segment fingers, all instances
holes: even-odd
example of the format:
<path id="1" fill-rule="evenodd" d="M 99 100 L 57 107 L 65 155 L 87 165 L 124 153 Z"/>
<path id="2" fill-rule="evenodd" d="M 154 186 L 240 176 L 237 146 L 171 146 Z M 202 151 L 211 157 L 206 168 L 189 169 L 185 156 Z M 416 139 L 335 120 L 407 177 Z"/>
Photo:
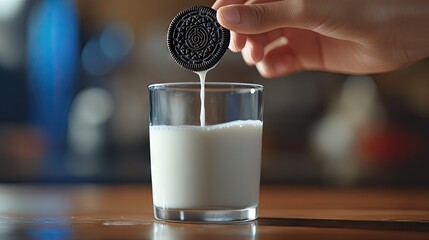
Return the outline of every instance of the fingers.
<path id="1" fill-rule="evenodd" d="M 321 1 L 288 0 L 272 2 L 265 0 L 250 0 L 246 1 L 232 0 L 219 0 L 213 7 L 218 7 L 217 16 L 219 23 L 230 30 L 232 34 L 230 48 L 233 51 L 241 51 L 245 62 L 249 65 L 255 65 L 262 76 L 270 78 L 306 69 L 323 69 L 323 64 L 316 34 L 308 29 L 312 30 L 317 27 L 322 18 L 316 13 Z"/>
<path id="2" fill-rule="evenodd" d="M 238 52 L 243 50 L 245 48 L 243 55 L 245 58 L 247 63 L 253 65 L 263 57 L 263 49 L 265 45 L 269 42 L 273 40 L 272 38 L 270 41 L 269 37 L 256 35 L 253 34 L 251 35 L 242 34 L 231 30 L 231 40 L 229 45 L 229 49 L 234 52 Z M 233 4 L 244 4 L 249 5 L 270 2 L 274 1 L 272 0 L 219 0 L 214 3 L 213 8 L 217 9 L 221 7 Z M 278 2 L 279 0 L 273 0 Z M 278 36 L 274 37 L 277 38 Z"/>
<path id="3" fill-rule="evenodd" d="M 325 20 L 326 14 L 324 13 L 330 13 L 329 5 L 320 1 L 288 0 L 286 1 L 280 1 L 260 3 L 250 4 L 239 4 L 225 5 L 219 8 L 217 12 L 217 18 L 220 24 L 228 29 L 241 33 L 252 34 L 262 33 L 283 27 L 296 27 L 306 29 L 311 29 L 320 25 Z M 323 9 L 320 5 L 326 6 Z"/>
<path id="4" fill-rule="evenodd" d="M 247 39 L 246 35 L 240 34 L 235 32 L 231 32 L 231 38 L 229 46 L 229 49 L 234 52 L 238 52 L 242 50 L 244 47 L 246 43 Z"/>
<path id="5" fill-rule="evenodd" d="M 246 43 L 246 36 L 242 34 L 237 33 L 233 31 L 231 31 L 231 38 L 229 46 L 229 49 L 234 52 L 238 52 L 242 50 L 244 47 Z M 243 4 L 248 0 L 218 0 L 213 4 L 212 8 L 216 10 L 218 10 L 220 7 L 229 5 L 234 4 Z"/>
<path id="6" fill-rule="evenodd" d="M 279 38 L 273 41 L 265 47 L 265 55 L 263 59 L 256 64 L 257 69 L 263 77 L 271 78 L 303 70 L 323 70 L 324 66 L 321 54 L 319 39 L 315 33 L 310 31 L 298 29 L 283 29 L 282 37 Z"/>
<path id="7" fill-rule="evenodd" d="M 267 54 L 273 50 L 277 48 L 288 44 L 288 39 L 286 37 L 282 36 L 274 40 L 265 46 L 264 51 Z"/>
<path id="8" fill-rule="evenodd" d="M 252 66 L 254 65 L 261 60 L 264 56 L 264 48 L 267 36 L 262 34 L 258 34 L 260 35 L 247 35 L 245 47 L 242 50 L 242 52 L 243 58 L 248 65 Z"/>
<path id="9" fill-rule="evenodd" d="M 213 4 L 212 8 L 216 10 L 218 10 L 220 7 L 229 5 L 234 4 L 243 4 L 247 1 L 245 0 L 218 0 Z"/>
<path id="10" fill-rule="evenodd" d="M 217 19 L 221 25 L 233 31 L 249 34 L 253 34 L 265 32 L 281 27 L 281 22 L 284 21 L 286 10 L 279 10 L 284 8 L 286 4 L 283 2 L 271 2 L 269 3 L 257 4 L 239 5 L 235 4 L 221 7 L 217 12 Z"/>
<path id="11" fill-rule="evenodd" d="M 256 68 L 261 75 L 266 78 L 271 78 L 280 76 L 288 74 L 302 70 L 302 69 L 296 60 L 296 55 L 295 57 L 293 50 L 289 46 L 285 45 L 278 48 L 274 51 L 269 52 L 264 59 L 256 64 Z"/>
<path id="12" fill-rule="evenodd" d="M 244 46 L 240 48 L 237 47 L 233 50 L 241 51 L 244 59 L 247 64 L 251 66 L 255 65 L 258 62 L 263 58 L 266 51 L 266 46 L 271 45 L 270 43 L 279 38 L 283 33 L 281 30 L 274 30 L 264 34 L 260 34 L 248 35 L 238 34 L 238 35 L 243 38 L 238 41 L 243 41 L 241 46 Z M 237 34 L 235 33 L 232 35 Z"/>
<path id="13" fill-rule="evenodd" d="M 298 66 L 294 60 L 292 47 L 288 46 L 288 39 L 282 35 L 265 46 L 264 50 L 265 54 L 263 59 L 259 62 L 256 65 L 258 71 L 262 76 L 266 78 L 270 78 L 279 76 L 291 73 L 299 70 Z"/>
<path id="14" fill-rule="evenodd" d="M 264 56 L 264 54 L 263 49 L 262 49 L 257 45 L 256 45 L 250 41 L 248 41 L 247 40 L 246 45 L 241 52 L 244 60 L 248 66 L 254 66 L 257 62 L 261 61 Z"/>

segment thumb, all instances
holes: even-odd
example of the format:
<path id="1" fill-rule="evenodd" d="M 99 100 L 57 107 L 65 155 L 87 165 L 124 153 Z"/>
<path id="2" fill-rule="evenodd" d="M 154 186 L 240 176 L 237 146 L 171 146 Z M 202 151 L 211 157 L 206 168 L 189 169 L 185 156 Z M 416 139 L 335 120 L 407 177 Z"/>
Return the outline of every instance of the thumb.
<path id="1" fill-rule="evenodd" d="M 283 27 L 294 27 L 308 29 L 320 25 L 318 16 L 317 12 L 311 13 L 313 9 L 318 9 L 319 2 L 324 2 L 322 1 L 307 1 L 304 9 L 303 0 L 290 0 L 286 1 L 281 1 L 256 4 L 243 5 L 243 4 L 228 5 L 220 8 L 217 12 L 217 19 L 222 26 L 232 31 L 247 34 L 257 34 Z M 309 4 L 314 6 L 308 6 Z"/>

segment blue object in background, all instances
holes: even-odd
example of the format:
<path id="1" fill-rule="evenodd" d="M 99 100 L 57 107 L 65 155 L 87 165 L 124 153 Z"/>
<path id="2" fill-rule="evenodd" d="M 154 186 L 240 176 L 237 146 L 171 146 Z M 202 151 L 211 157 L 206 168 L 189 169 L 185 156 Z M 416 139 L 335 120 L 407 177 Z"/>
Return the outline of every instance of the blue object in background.
<path id="1" fill-rule="evenodd" d="M 61 224 L 61 222 L 53 222 L 53 224 L 45 226 L 43 224 L 39 225 L 44 227 L 34 228 L 29 228 L 27 232 L 24 234 L 25 238 L 37 240 L 60 240 L 58 239 L 65 240 L 74 239 L 72 230 L 65 223 Z"/>
<path id="2" fill-rule="evenodd" d="M 29 19 L 28 32 L 28 75 L 30 91 L 30 118 L 38 129 L 40 129 L 44 136 L 47 151 L 42 166 L 42 173 L 48 176 L 62 176 L 64 169 L 64 156 L 66 144 L 68 115 L 72 99 L 75 92 L 78 71 L 79 42 L 78 18 L 73 0 L 41 0 L 32 11 Z"/>

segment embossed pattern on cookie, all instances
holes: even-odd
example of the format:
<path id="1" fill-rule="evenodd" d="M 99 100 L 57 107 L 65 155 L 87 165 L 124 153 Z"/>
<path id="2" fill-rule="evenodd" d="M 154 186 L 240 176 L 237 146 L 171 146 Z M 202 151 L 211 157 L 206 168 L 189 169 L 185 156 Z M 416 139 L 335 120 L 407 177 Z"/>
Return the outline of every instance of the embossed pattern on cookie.
<path id="1" fill-rule="evenodd" d="M 218 23 L 216 17 L 216 11 L 211 8 L 203 6 L 194 6 L 178 13 L 171 23 L 168 30 L 167 37 L 167 44 L 171 55 L 176 62 L 181 66 L 187 69 L 195 72 L 207 70 L 215 66 L 223 56 L 228 47 L 230 39 L 230 32 Z"/>

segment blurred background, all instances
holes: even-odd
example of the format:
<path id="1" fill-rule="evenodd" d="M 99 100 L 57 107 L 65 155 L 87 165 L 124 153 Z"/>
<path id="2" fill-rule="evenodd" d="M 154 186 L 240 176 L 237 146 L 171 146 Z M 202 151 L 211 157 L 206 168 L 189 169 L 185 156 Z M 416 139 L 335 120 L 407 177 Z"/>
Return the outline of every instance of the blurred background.
<path id="1" fill-rule="evenodd" d="M 166 46 L 166 34 L 169 23 L 178 12 L 192 5 L 212 5 L 213 1 L 69 0 L 0 0 L 0 182 L 73 183 L 150 183 L 150 168 L 148 130 L 148 85 L 154 83 L 180 81 L 199 81 L 195 74 L 181 68 L 171 59 Z M 246 65 L 239 54 L 228 52 L 218 66 L 208 74 L 207 81 L 255 82 L 265 85 L 265 100 L 262 183 L 301 185 L 356 186 L 429 186 L 429 60 L 424 60 L 398 72 L 367 76 L 350 76 L 321 72 L 303 72 L 275 79 L 262 79 L 255 69 Z"/>

